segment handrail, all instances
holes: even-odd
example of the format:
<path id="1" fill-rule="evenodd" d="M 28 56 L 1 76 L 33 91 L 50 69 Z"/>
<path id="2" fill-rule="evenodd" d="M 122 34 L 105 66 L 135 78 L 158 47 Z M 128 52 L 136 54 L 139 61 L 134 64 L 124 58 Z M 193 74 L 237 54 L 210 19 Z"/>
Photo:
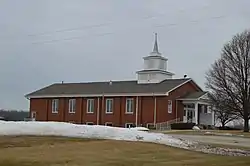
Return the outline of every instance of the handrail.
<path id="1" fill-rule="evenodd" d="M 180 118 L 175 118 L 177 119 L 173 119 L 165 122 L 157 123 L 155 125 L 156 130 L 170 130 L 171 128 L 171 124 L 180 122 Z"/>

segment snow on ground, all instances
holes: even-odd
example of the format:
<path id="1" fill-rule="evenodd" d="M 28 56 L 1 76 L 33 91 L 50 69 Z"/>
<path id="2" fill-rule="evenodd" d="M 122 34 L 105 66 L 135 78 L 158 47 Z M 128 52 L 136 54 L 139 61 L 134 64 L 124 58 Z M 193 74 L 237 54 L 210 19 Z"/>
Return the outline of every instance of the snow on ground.
<path id="1" fill-rule="evenodd" d="M 0 121 L 0 135 L 25 135 L 48 136 L 57 136 L 76 137 L 81 138 L 104 139 L 118 140 L 135 141 L 139 141 L 157 143 L 177 147 L 188 149 L 188 148 L 192 142 L 186 141 L 181 140 L 165 134 L 157 133 L 151 133 L 143 131 L 138 131 L 142 128 L 137 128 L 133 129 L 113 127 L 93 125 L 94 126 L 86 125 L 78 125 L 69 123 L 57 122 L 14 122 Z"/>
<path id="2" fill-rule="evenodd" d="M 152 133 L 145 131 L 138 131 L 143 129 L 141 128 L 123 128 L 103 126 L 93 125 L 95 126 L 83 125 L 78 125 L 69 123 L 57 122 L 14 122 L 0 121 L 0 136 L 10 136 L 23 135 L 46 136 L 60 136 L 81 138 L 102 139 L 118 140 L 133 141 L 137 141 L 148 142 L 167 145 L 175 147 L 208 153 L 218 154 L 222 155 L 241 156 L 250 156 L 250 151 L 239 150 L 237 149 L 219 148 L 215 148 L 195 142 L 173 137 L 169 135 L 160 133 Z"/>
<path id="3" fill-rule="evenodd" d="M 129 129 L 140 131 L 149 131 L 149 129 L 145 127 L 134 127 Z"/>

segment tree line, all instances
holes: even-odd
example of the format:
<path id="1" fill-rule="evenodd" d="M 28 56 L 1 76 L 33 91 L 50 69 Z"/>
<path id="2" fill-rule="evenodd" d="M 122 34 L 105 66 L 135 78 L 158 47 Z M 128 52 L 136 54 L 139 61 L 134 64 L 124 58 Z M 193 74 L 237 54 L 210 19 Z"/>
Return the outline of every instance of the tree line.
<path id="1" fill-rule="evenodd" d="M 26 118 L 29 117 L 29 112 L 25 111 L 9 110 L 0 110 L 0 117 L 2 117 L 2 120 L 11 121 L 22 121 Z"/>

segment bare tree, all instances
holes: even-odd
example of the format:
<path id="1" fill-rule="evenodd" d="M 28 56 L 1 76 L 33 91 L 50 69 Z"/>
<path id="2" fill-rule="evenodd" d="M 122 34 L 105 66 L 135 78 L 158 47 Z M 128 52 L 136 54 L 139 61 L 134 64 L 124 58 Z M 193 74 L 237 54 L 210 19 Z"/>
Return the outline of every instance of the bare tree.
<path id="1" fill-rule="evenodd" d="M 225 128 L 226 124 L 227 124 L 232 121 L 238 119 L 239 116 L 229 107 L 228 108 L 228 104 L 229 106 L 227 96 L 224 95 L 217 92 L 214 93 L 216 94 L 211 94 L 209 95 L 211 100 L 211 104 L 212 108 L 215 113 L 217 119 L 221 124 L 223 129 Z"/>
<path id="2" fill-rule="evenodd" d="M 234 36 L 231 41 L 225 44 L 222 50 L 221 57 L 217 60 L 212 65 L 210 69 L 206 74 L 206 87 L 210 90 L 212 94 L 219 94 L 226 98 L 226 106 L 226 110 L 230 110 L 232 113 L 241 117 L 244 119 L 244 132 L 249 132 L 249 122 L 250 116 L 249 112 L 250 106 L 250 61 L 250 31 L 247 30 Z"/>

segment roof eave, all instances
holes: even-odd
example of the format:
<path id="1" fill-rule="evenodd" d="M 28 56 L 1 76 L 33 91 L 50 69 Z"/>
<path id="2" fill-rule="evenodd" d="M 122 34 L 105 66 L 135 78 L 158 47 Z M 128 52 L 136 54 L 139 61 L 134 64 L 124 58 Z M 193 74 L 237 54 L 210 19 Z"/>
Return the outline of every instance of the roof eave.
<path id="1" fill-rule="evenodd" d="M 65 97 L 70 98 L 87 97 L 100 97 L 104 96 L 109 97 L 128 96 L 167 96 L 168 94 L 164 92 L 162 93 L 117 93 L 109 94 L 111 93 L 107 94 L 108 93 L 104 94 L 64 94 L 52 95 L 54 94 L 46 95 L 34 95 L 28 96 L 29 99 L 34 98 L 63 98 Z"/>

